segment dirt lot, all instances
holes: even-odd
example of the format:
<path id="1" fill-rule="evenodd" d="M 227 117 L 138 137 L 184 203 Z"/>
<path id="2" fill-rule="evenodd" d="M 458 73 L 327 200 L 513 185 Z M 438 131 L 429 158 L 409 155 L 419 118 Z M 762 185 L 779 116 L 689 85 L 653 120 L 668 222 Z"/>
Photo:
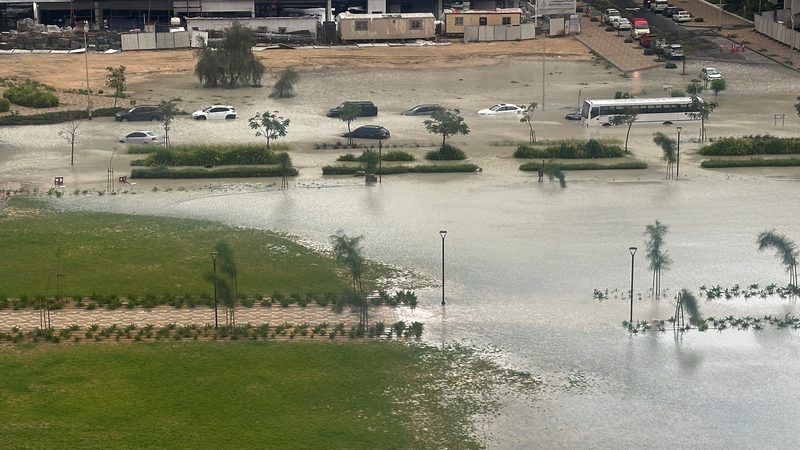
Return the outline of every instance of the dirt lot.
<path id="1" fill-rule="evenodd" d="M 361 68 L 385 68 L 400 67 L 449 68 L 455 66 L 480 66 L 494 63 L 497 58 L 529 56 L 543 52 L 541 40 L 481 43 L 427 46 L 377 47 L 344 47 L 284 50 L 268 50 L 256 53 L 268 69 L 274 71 L 290 67 L 302 72 L 329 70 L 355 70 Z M 129 52 L 117 54 L 89 54 L 89 66 L 90 84 L 96 88 L 103 85 L 106 74 L 105 67 L 124 65 L 129 83 L 134 84 L 150 80 L 159 75 L 192 73 L 195 64 L 194 52 L 190 50 Z M 0 67 L 0 77 L 17 77 L 30 78 L 60 89 L 85 88 L 85 58 L 80 54 L 14 54 L 3 56 L 3 63 Z M 548 55 L 557 55 L 589 58 L 588 50 L 579 42 L 572 38 L 546 39 L 546 51 Z"/>

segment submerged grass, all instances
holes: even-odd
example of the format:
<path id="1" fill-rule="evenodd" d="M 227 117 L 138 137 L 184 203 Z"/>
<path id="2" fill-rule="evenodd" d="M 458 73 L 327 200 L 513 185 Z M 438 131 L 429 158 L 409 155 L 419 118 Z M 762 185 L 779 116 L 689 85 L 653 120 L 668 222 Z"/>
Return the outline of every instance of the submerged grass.
<path id="1" fill-rule="evenodd" d="M 751 158 L 747 159 L 717 159 L 705 160 L 701 162 L 701 167 L 706 168 L 732 168 L 755 167 L 789 167 L 800 166 L 800 158 L 777 158 L 773 159 L 755 158 Z"/>
<path id="2" fill-rule="evenodd" d="M 620 170 L 641 169 L 645 169 L 648 167 L 646 163 L 638 162 L 621 162 L 619 163 L 610 163 L 606 164 L 598 163 L 583 163 L 561 164 L 556 164 L 562 171 L 577 170 Z M 528 162 L 520 166 L 519 169 L 523 171 L 538 171 L 542 164 L 541 162 Z"/>

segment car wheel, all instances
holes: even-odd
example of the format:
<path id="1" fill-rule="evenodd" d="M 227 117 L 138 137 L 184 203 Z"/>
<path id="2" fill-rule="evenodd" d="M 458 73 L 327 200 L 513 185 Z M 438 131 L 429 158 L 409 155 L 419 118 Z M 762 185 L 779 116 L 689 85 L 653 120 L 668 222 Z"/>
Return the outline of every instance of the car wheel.
<path id="1" fill-rule="evenodd" d="M 666 121 L 662 123 L 664 124 L 662 125 L 671 125 L 674 123 L 670 121 Z"/>
<path id="2" fill-rule="evenodd" d="M 207 120 L 207 117 L 205 116 L 200 116 L 196 117 L 196 120 Z"/>
<path id="3" fill-rule="evenodd" d="M 226 116 L 226 120 L 231 120 L 236 119 L 236 115 L 231 115 L 233 114 Z"/>
<path id="4" fill-rule="evenodd" d="M 126 117 L 123 117 L 121 120 L 121 122 L 126 123 L 130 120 Z"/>

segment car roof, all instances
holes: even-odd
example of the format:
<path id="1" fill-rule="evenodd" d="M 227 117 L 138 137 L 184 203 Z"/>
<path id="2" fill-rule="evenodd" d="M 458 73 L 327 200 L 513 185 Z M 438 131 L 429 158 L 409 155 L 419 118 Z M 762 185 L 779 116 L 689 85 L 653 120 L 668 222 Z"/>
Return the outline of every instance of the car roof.
<path id="1" fill-rule="evenodd" d="M 421 104 L 417 105 L 410 109 L 414 109 L 422 107 L 429 107 L 440 106 L 437 104 Z"/>
<path id="2" fill-rule="evenodd" d="M 152 134 L 156 134 L 155 132 L 148 130 L 136 130 L 128 132 L 125 134 L 128 135 L 132 133 L 137 133 Z"/>
<path id="3" fill-rule="evenodd" d="M 515 104 L 505 103 L 500 103 L 492 106 L 513 106 L 517 107 L 519 106 Z"/>
<path id="4" fill-rule="evenodd" d="M 209 108 L 221 107 L 226 108 L 234 109 L 234 107 L 230 105 L 217 104 L 209 106 Z"/>
<path id="5" fill-rule="evenodd" d="M 379 125 L 375 125 L 369 124 L 371 125 L 363 125 L 357 128 L 384 128 L 384 127 Z"/>

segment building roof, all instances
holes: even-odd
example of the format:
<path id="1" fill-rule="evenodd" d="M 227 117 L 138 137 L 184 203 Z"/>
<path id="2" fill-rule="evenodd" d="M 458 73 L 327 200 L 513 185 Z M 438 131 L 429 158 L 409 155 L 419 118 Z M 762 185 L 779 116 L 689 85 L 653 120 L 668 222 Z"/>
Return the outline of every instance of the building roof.
<path id="1" fill-rule="evenodd" d="M 475 10 L 445 9 L 443 12 L 447 14 L 480 14 L 484 15 L 489 14 L 522 14 L 522 9 L 518 8 L 496 8 L 493 10 Z"/>
<path id="2" fill-rule="evenodd" d="M 354 20 L 355 19 L 374 19 L 397 18 L 405 19 L 412 18 L 435 19 L 434 15 L 431 13 L 397 13 L 375 14 L 355 14 L 347 12 L 344 12 L 337 15 L 338 19 Z"/>

